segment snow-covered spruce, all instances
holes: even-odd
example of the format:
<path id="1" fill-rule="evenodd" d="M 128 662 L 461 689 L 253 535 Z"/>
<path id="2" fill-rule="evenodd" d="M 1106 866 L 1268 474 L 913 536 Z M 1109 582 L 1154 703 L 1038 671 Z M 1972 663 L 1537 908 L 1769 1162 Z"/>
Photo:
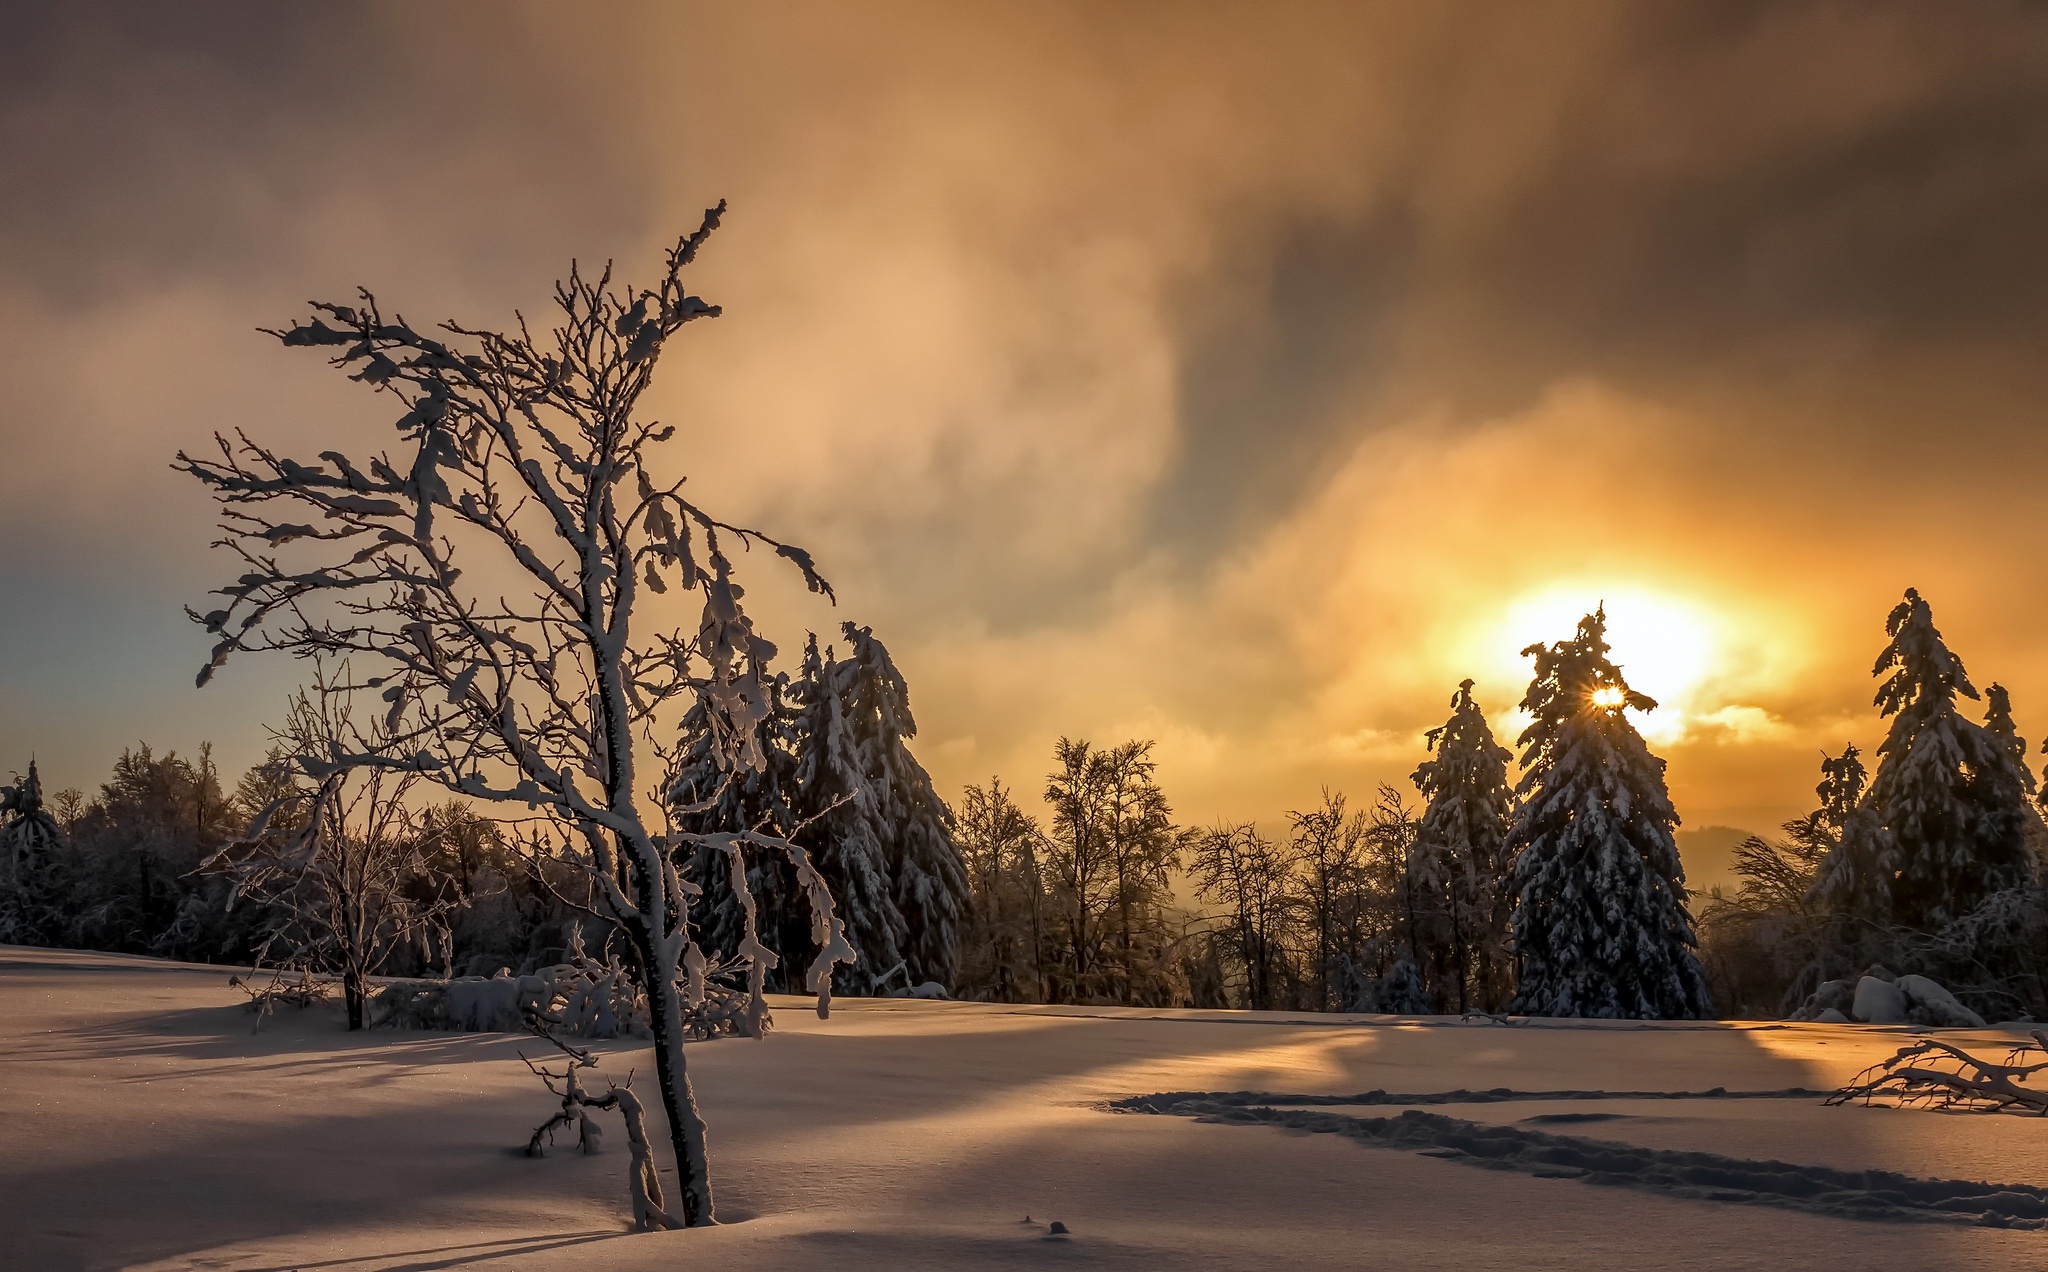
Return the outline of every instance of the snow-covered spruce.
<path id="1" fill-rule="evenodd" d="M 902 962 L 908 934 L 904 917 L 896 903 L 882 829 L 874 813 L 876 799 L 870 791 L 865 762 L 836 666 L 822 655 L 813 636 L 792 691 L 796 704 L 799 747 L 795 776 L 797 805 L 810 826 L 803 839 L 814 847 L 818 869 L 830 880 L 847 939 L 856 956 L 840 981 L 845 992 L 868 997 L 882 993 L 881 974 Z"/>
<path id="2" fill-rule="evenodd" d="M 837 717 L 850 731 L 853 752 L 866 782 L 862 813 L 874 821 L 874 835 L 888 868 L 892 900 L 905 925 L 901 951 L 908 985 L 952 983 L 958 942 L 969 904 L 967 876 L 954 836 L 954 815 L 906 744 L 917 734 L 907 684 L 881 641 L 866 627 L 842 624 L 849 654 L 827 668 L 828 681 L 843 705 Z"/>
<path id="3" fill-rule="evenodd" d="M 787 838 L 805 821 L 797 808 L 798 718 L 787 673 L 762 676 L 767 695 L 766 712 L 759 726 L 762 766 L 734 773 L 722 765 L 720 741 L 703 703 L 693 704 L 684 717 L 667 798 L 675 809 L 674 824 L 689 836 L 760 831 Z M 795 955 L 809 946 L 809 907 L 790 858 L 780 853 L 754 853 L 748 861 L 747 881 L 760 938 L 769 948 L 792 955 L 780 968 L 775 988 L 801 993 L 802 969 Z M 677 850 L 689 857 L 678 864 L 702 889 L 690 901 L 690 913 L 700 946 L 715 955 L 735 956 L 744 937 L 745 913 L 722 851 L 708 841 L 688 838 Z M 835 882 L 834 895 L 845 894 Z"/>
<path id="4" fill-rule="evenodd" d="M 1628 687 L 1619 669 L 1607 657 L 1604 608 L 1583 619 L 1573 639 L 1522 651 L 1535 659 L 1535 676 L 1521 705 L 1534 719 L 1519 739 L 1525 773 L 1517 789 L 1521 803 L 1509 836 L 1515 904 L 1513 928 L 1520 984 L 1513 1008 L 1518 1015 L 1702 1019 L 1711 1009 L 1673 833 L 1679 821 L 1666 792 L 1663 761 L 1651 754 L 1624 709 L 1653 710 L 1656 702 Z"/>
<path id="5" fill-rule="evenodd" d="M 682 809 L 676 822 L 696 834 L 768 828 L 813 847 L 817 866 L 833 888 L 857 961 L 841 978 L 848 992 L 878 995 L 893 985 L 950 984 L 968 905 L 967 882 L 950 811 L 907 746 L 915 730 L 905 681 L 872 630 L 847 623 L 848 657 L 839 660 L 810 639 L 798 677 L 765 676 L 769 707 L 761 723 L 762 769 L 733 777 L 718 768 L 713 733 L 700 709 L 687 715 L 669 798 Z M 765 945 L 778 950 L 798 948 L 807 931 L 804 903 L 789 861 L 756 856 L 749 866 L 755 917 Z M 707 948 L 733 952 L 740 941 L 743 901 L 715 871 L 700 870 L 705 892 L 691 903 Z"/>
<path id="6" fill-rule="evenodd" d="M 34 877 L 47 867 L 56 852 L 62 833 L 57 821 L 45 804 L 36 762 L 31 758 L 27 774 L 12 785 L 0 785 L 0 869 L 5 869 L 7 882 L 16 883 Z"/>
<path id="7" fill-rule="evenodd" d="M 1510 896 L 1506 885 L 1509 860 L 1506 842 L 1511 800 L 1506 767 L 1512 755 L 1497 743 L 1471 692 L 1473 681 L 1463 680 L 1452 700 L 1451 718 L 1425 736 L 1434 755 L 1417 768 L 1412 778 L 1426 802 L 1417 831 L 1412 879 L 1445 930 L 1455 961 L 1455 1010 L 1497 1011 L 1505 1005 L 1514 985 L 1508 947 Z"/>
<path id="8" fill-rule="evenodd" d="M 31 943 L 41 940 L 50 912 L 48 877 L 63 832 L 44 802 L 41 781 L 35 761 L 31 759 L 27 774 L 12 785 L 0 785 L 0 943 Z"/>
<path id="9" fill-rule="evenodd" d="M 205 458 L 180 453 L 176 464 L 215 496 L 239 571 L 218 609 L 190 615 L 216 639 L 201 685 L 235 653 L 260 650 L 350 660 L 363 678 L 340 691 L 378 695 L 386 741 L 375 749 L 341 749 L 312 761 L 312 780 L 354 767 L 416 772 L 466 797 L 530 809 L 529 832 L 584 872 L 597 906 L 631 943 L 648 1010 L 685 1224 L 714 1222 L 704 1128 L 687 1075 L 685 996 L 706 962 L 689 931 L 681 846 L 697 837 L 658 834 L 640 761 L 658 745 L 650 730 L 692 698 L 702 702 L 726 772 L 764 766 L 758 727 L 768 708 L 762 670 L 774 652 L 744 613 L 728 547 L 761 543 L 797 567 L 813 590 L 830 594 L 805 551 L 719 519 L 682 494 L 683 480 L 660 461 L 674 430 L 637 413 L 663 348 L 687 324 L 720 312 L 688 291 L 683 276 L 724 212 L 722 203 L 672 248 L 653 289 L 616 288 L 609 267 L 592 279 L 575 269 L 555 287 L 553 329 L 494 332 L 448 323 L 432 334 L 386 314 L 367 291 L 356 304 L 316 303 L 311 319 L 272 333 L 286 346 L 322 350 L 354 380 L 395 399 L 397 450 L 357 460 L 332 447 L 310 462 L 281 455 L 244 435 L 218 436 Z M 790 854 L 813 906 L 812 931 L 822 951 L 806 978 L 826 1008 L 832 964 L 849 957 L 823 885 L 798 846 L 751 831 L 704 840 Z M 649 629 L 641 605 L 673 585 L 704 597 L 695 632 Z"/>
<path id="10" fill-rule="evenodd" d="M 1925 600 L 1912 588 L 1887 619 L 1888 641 L 1872 672 L 1884 678 L 1874 701 L 1890 724 L 1869 789 L 1846 825 L 1839 846 L 1823 864 L 1814 897 L 1826 909 L 1869 926 L 1929 931 L 1962 918 L 1989 895 L 2025 883 L 2030 873 L 2028 788 L 2030 783 L 2003 689 L 1995 693 L 1987 726 L 1963 717 L 1956 697 L 1979 698 L 1960 660 L 1944 643 Z"/>

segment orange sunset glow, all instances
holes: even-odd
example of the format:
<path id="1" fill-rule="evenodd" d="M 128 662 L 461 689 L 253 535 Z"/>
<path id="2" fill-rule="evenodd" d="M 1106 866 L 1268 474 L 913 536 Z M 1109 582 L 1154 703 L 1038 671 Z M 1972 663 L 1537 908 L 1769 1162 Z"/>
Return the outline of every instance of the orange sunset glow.
<path id="1" fill-rule="evenodd" d="M 2032 518 L 2041 250 L 2016 210 L 2044 170 L 2023 124 L 2033 31 L 1903 9 L 1876 21 L 1821 6 L 1686 23 L 1601 6 L 1557 14 L 1303 6 L 1265 14 L 1023 6 L 968 24 L 810 8 L 800 20 L 625 6 L 590 24 L 527 7 L 448 42 L 379 43 L 377 17 L 336 45 L 314 24 L 267 19 L 228 37 L 36 20 L 39 71 L 8 88 L 18 177 L 0 311 L 8 330 L 8 640 L 0 745 L 77 786 L 138 737 L 253 760 L 286 673 L 252 665 L 195 698 L 176 608 L 210 585 L 206 507 L 163 464 L 215 427 L 374 430 L 357 396 L 253 337 L 304 296 L 373 283 L 414 313 L 490 322 L 542 299 L 536 284 L 573 256 L 638 262 L 714 195 L 734 208 L 701 285 L 728 314 L 675 353 L 654 405 L 684 426 L 687 472 L 726 512 L 811 546 L 840 606 L 773 598 L 779 632 L 873 623 L 911 674 L 923 756 L 944 792 L 995 773 L 1031 784 L 1057 736 L 1150 737 L 1182 813 L 1274 818 L 1322 789 L 1404 779 L 1460 678 L 1506 723 L 1530 670 L 1518 653 L 1605 601 L 1618 664 L 1660 707 L 1643 717 L 1687 825 L 1767 828 L 1807 806 L 1818 750 L 1876 741 L 1867 667 L 1899 591 L 1919 585 L 1972 670 L 2008 684 L 2023 728 L 2048 729 L 2048 667 L 2025 581 L 2046 544 Z M 618 76 L 540 68 L 602 47 L 630 68 Z"/>

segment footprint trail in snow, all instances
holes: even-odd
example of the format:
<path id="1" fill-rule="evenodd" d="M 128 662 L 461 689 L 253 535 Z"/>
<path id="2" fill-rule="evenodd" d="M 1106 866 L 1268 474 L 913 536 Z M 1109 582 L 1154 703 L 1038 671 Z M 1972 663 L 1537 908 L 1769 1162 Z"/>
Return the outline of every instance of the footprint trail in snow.
<path id="1" fill-rule="evenodd" d="M 1316 1106 L 1481 1104 L 1514 1101 L 1757 1099 L 1819 1098 L 1826 1093 L 1799 1089 L 1735 1093 L 1718 1088 L 1703 1092 L 1473 1091 L 1409 1094 L 1376 1091 L 1352 1095 L 1289 1095 L 1255 1092 L 1172 1092 L 1126 1098 L 1109 1104 L 1113 1111 L 1191 1117 L 1202 1121 L 1269 1126 L 1346 1136 L 1371 1144 L 1483 1167 L 1713 1202 L 1764 1205 L 1844 1218 L 1901 1222 L 1958 1223 L 2033 1229 L 2048 1228 L 2048 1187 L 1923 1178 L 1881 1170 L 1851 1171 L 1771 1160 L 1753 1160 L 1706 1152 L 1659 1149 L 1504 1125 L 1479 1123 L 1413 1108 L 1381 1119 L 1334 1112 Z M 1589 1115 L 1546 1115 L 1544 1121 L 1593 1120 Z"/>

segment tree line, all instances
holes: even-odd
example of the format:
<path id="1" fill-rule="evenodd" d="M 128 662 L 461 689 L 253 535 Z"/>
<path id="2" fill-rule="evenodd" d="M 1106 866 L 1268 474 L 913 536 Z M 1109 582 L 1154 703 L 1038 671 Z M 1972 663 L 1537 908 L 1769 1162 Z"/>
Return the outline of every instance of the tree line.
<path id="1" fill-rule="evenodd" d="M 1708 897 L 1702 916 L 1708 960 L 1724 1012 L 1772 1017 L 1792 1012 L 1824 982 L 1854 976 L 1873 966 L 1930 976 L 1990 1020 L 2048 1016 L 2048 830 L 2007 690 L 1996 682 L 1980 693 L 1934 623 L 1930 606 L 1911 588 L 1887 618 L 1887 640 L 1872 670 L 1880 683 L 1874 701 L 1887 725 L 1872 773 L 1855 744 L 1822 759 L 1817 809 L 1782 826 L 1779 837 L 1752 837 L 1736 850 L 1737 889 Z M 1982 702 L 1982 721 L 1970 719 L 1962 702 Z"/>
<path id="2" fill-rule="evenodd" d="M 2048 1009 L 2048 832 L 2005 688 L 1989 686 L 1981 724 L 1958 705 L 1981 697 L 1915 591 L 1890 616 L 1876 702 L 1889 726 L 1874 777 L 1854 744 L 1823 759 L 1816 810 L 1737 848 L 1738 889 L 1696 897 L 1686 889 L 1663 772 L 1627 714 L 1654 708 L 1607 658 L 1603 612 L 1588 616 L 1572 639 L 1524 651 L 1535 661 L 1519 755 L 1498 743 L 1465 681 L 1412 776 L 1413 794 L 1383 783 L 1362 808 L 1337 791 L 1287 815 L 1277 834 L 1251 821 L 1181 826 L 1159 781 L 1151 742 L 1058 741 L 1035 814 L 1000 778 L 967 788 L 956 810 L 940 798 L 909 746 L 916 732 L 906 680 L 872 629 L 844 624 L 845 656 L 811 638 L 796 668 L 767 674 L 758 768 L 727 774 L 702 707 L 687 712 L 665 781 L 689 868 L 704 882 L 689 904 L 692 930 L 715 964 L 737 969 L 747 916 L 706 836 L 761 829 L 806 847 L 833 893 L 854 958 L 840 973 L 843 993 L 911 992 L 924 985 L 983 1000 L 1305 1010 L 1638 1016 L 1787 1015 L 1821 982 L 1879 964 L 1933 976 L 1994 1016 Z M 277 912 L 229 900 L 253 848 L 224 852 L 269 810 L 265 843 L 295 831 L 279 798 L 308 785 L 283 744 L 226 791 L 210 756 L 126 750 L 95 796 L 67 789 L 45 799 L 35 768 L 1 794 L 0 938 L 242 964 L 276 953 Z M 571 879 L 463 800 L 444 800 L 404 814 L 378 905 L 432 919 L 370 937 L 372 970 L 397 974 L 523 972 L 556 960 L 588 931 L 601 946 L 609 930 Z M 798 990 L 812 920 L 789 858 L 759 855 L 746 867 L 755 931 L 779 959 L 768 987 Z"/>
<path id="3" fill-rule="evenodd" d="M 1521 705 L 1533 721 L 1520 737 L 1522 778 L 1510 783 L 1511 752 L 1497 743 L 1465 680 L 1452 697 L 1448 719 L 1425 735 L 1427 754 L 1412 776 L 1415 796 L 1383 783 L 1365 808 L 1328 789 L 1314 807 L 1290 811 L 1277 836 L 1248 821 L 1197 828 L 1175 826 L 1145 741 L 1099 749 L 1062 739 L 1043 796 L 1048 815 L 1035 818 L 998 779 L 965 792 L 958 835 L 976 902 L 961 950 L 962 986 L 976 996 L 1012 1000 L 1417 1013 L 1510 1011 L 1543 1015 L 1688 1017 L 1712 1010 L 1673 836 L 1678 821 L 1664 788 L 1663 762 L 1651 754 L 1624 712 L 1656 705 L 1630 688 L 1607 655 L 1604 612 L 1596 612 L 1566 641 L 1528 648 L 1537 672 Z M 1170 899 L 1176 878 L 1192 893 L 1178 905 Z"/>

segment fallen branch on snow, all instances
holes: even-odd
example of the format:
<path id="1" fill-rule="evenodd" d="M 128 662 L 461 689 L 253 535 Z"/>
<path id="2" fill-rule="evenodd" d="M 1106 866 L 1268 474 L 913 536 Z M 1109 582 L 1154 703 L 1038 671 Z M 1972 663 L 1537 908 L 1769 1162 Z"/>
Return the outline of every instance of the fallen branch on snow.
<path id="1" fill-rule="evenodd" d="M 257 1013 L 257 1022 L 253 1032 L 259 1032 L 270 1015 L 280 1006 L 290 1006 L 303 1009 L 330 1000 L 336 987 L 332 979 L 320 979 L 304 969 L 275 969 L 268 984 L 257 984 L 253 970 L 248 980 L 237 974 L 230 977 L 230 986 L 240 989 L 249 996 L 248 1009 Z"/>
<path id="2" fill-rule="evenodd" d="M 2009 1112 L 2040 1116 L 2048 1115 L 2048 1088 L 2025 1085 L 2031 1077 L 2048 1069 L 2048 1032 L 2032 1031 L 2031 1041 L 2012 1048 L 2002 1064 L 1985 1060 L 1941 1039 L 1925 1038 L 1898 1051 L 1893 1057 L 1864 1071 L 1825 1101 L 1830 1106 L 1856 1101 L 1893 1107 L 1980 1112 Z"/>

